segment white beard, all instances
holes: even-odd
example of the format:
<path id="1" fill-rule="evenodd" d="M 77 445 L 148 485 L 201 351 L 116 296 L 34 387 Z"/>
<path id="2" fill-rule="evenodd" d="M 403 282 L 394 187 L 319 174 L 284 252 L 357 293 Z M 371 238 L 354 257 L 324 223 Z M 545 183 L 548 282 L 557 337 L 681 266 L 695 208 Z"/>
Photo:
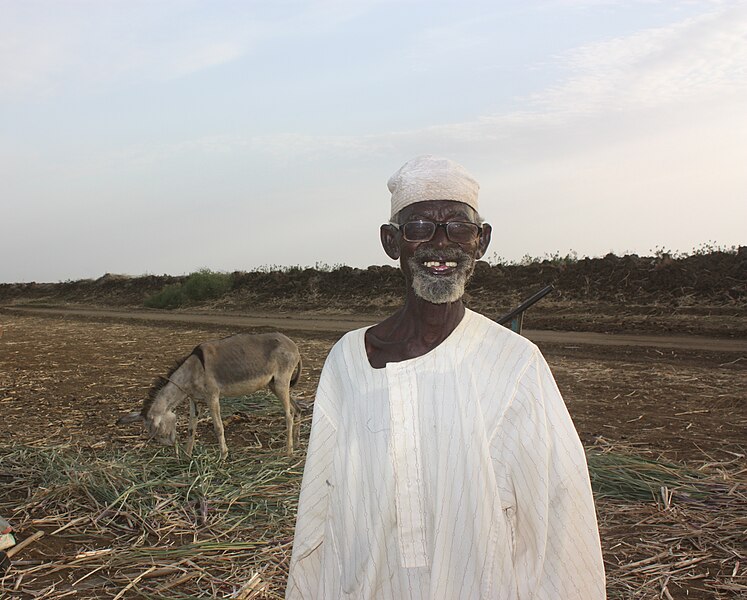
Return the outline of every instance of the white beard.
<path id="1" fill-rule="evenodd" d="M 443 304 L 458 301 L 464 295 L 466 284 L 472 274 L 476 261 L 474 257 L 460 250 L 452 249 L 445 254 L 439 253 L 441 258 L 457 261 L 457 267 L 453 274 L 446 276 L 435 275 L 431 273 L 423 266 L 423 262 L 433 255 L 433 251 L 426 251 L 420 252 L 419 248 L 408 261 L 412 275 L 412 287 L 415 295 L 433 304 Z"/>

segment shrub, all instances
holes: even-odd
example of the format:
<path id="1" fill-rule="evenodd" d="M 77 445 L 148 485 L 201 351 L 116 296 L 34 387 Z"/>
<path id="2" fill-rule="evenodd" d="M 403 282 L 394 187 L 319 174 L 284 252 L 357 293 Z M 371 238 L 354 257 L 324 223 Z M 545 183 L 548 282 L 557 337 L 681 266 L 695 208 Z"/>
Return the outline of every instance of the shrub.
<path id="1" fill-rule="evenodd" d="M 181 284 L 177 284 L 166 285 L 161 291 L 146 299 L 144 303 L 146 307 L 152 308 L 169 309 L 173 309 L 182 306 L 186 300 Z"/>
<path id="2" fill-rule="evenodd" d="M 217 298 L 229 291 L 232 286 L 232 278 L 230 274 L 215 272 L 208 269 L 202 269 L 191 274 L 183 285 L 184 294 L 189 301 L 197 302 L 209 299 Z"/>
<path id="3" fill-rule="evenodd" d="M 179 283 L 168 285 L 154 295 L 145 300 L 145 306 L 150 308 L 173 309 L 189 303 L 194 303 L 219 297 L 229 291 L 232 286 L 232 276 L 226 273 L 214 272 L 208 269 L 202 269 L 191 274 L 183 284 Z"/>

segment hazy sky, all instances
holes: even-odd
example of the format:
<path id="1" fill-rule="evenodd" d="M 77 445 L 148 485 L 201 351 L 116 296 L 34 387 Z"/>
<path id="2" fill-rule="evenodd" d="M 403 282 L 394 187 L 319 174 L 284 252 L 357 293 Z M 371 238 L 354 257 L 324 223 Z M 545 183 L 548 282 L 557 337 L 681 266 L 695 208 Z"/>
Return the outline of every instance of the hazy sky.
<path id="1" fill-rule="evenodd" d="M 481 183 L 481 213 L 495 228 L 489 256 L 511 259 L 556 252 L 598 256 L 608 252 L 648 254 L 658 247 L 687 251 L 707 241 L 727 246 L 747 243 L 747 2 L 652 0 L 490 0 L 202 1 L 180 0 L 0 0 L 0 282 L 55 281 L 122 273 L 183 274 L 203 267 L 229 271 L 276 265 L 392 264 L 379 245 L 378 226 L 389 218 L 388 177 L 411 156 L 428 153 L 451 157 L 466 166 Z"/>

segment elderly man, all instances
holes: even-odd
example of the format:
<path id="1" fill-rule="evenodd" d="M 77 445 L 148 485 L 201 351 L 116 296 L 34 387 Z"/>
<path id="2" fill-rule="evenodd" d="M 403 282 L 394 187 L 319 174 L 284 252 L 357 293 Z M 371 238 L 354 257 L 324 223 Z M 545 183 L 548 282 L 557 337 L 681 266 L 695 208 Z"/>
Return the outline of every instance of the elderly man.
<path id="1" fill-rule="evenodd" d="M 458 163 L 426 155 L 409 161 L 390 179 L 391 221 L 380 228 L 381 243 L 388 256 L 399 260 L 408 286 L 403 307 L 380 324 L 346 334 L 331 350 L 320 378 L 301 493 L 286 597 L 324 599 L 502 599 L 595 600 L 605 597 L 604 572 L 591 488 L 583 448 L 546 362 L 533 343 L 463 306 L 464 285 L 489 244 L 492 229 L 478 215 L 478 184 Z"/>

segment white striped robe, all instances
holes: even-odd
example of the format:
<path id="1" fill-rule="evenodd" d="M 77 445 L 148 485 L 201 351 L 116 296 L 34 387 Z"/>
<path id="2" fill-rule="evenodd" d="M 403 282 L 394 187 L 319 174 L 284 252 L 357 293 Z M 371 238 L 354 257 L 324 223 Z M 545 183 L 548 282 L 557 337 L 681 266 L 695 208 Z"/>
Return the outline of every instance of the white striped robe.
<path id="1" fill-rule="evenodd" d="M 339 598 L 415 600 L 436 599 L 498 599 L 597 600 L 605 597 L 605 578 L 594 506 L 584 451 L 548 366 L 535 345 L 485 317 L 468 310 L 449 338 L 425 355 L 373 369 L 366 356 L 363 328 L 346 334 L 331 350 L 320 378 L 300 498 L 286 598 L 330 600 Z"/>

